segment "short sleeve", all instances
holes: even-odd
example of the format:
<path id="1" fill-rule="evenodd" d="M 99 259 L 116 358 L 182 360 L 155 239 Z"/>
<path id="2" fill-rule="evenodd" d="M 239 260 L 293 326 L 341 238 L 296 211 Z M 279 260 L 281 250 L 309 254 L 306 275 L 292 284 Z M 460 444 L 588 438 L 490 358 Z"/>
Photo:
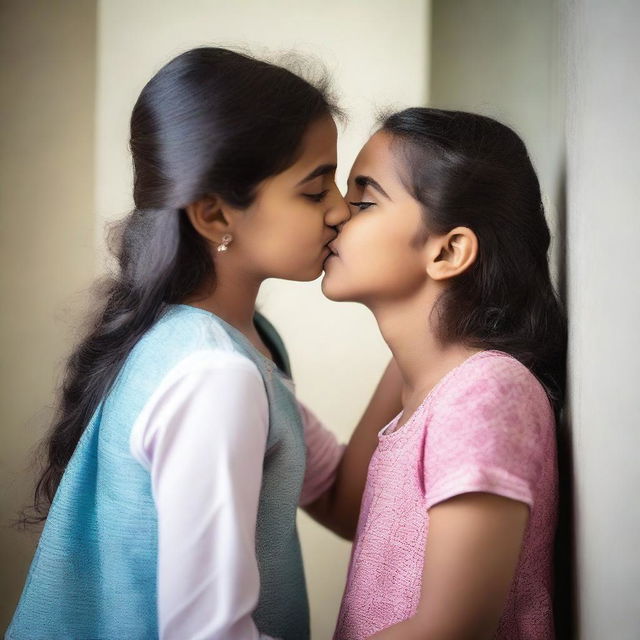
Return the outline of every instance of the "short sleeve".
<path id="1" fill-rule="evenodd" d="M 553 437 L 553 413 L 544 389 L 527 368 L 511 357 L 488 353 L 461 367 L 438 392 L 432 403 L 424 443 L 424 482 L 427 508 L 457 495 L 470 492 L 487 492 L 526 503 L 530 508 L 534 506 L 535 489 L 541 473 L 543 457 L 548 450 L 549 437 Z"/>
<path id="2" fill-rule="evenodd" d="M 338 443 L 336 436 L 322 424 L 318 418 L 303 404 L 299 402 L 299 407 L 303 421 L 306 450 L 306 469 L 299 504 L 302 508 L 312 503 L 331 487 L 335 481 L 337 470 L 347 445 Z"/>

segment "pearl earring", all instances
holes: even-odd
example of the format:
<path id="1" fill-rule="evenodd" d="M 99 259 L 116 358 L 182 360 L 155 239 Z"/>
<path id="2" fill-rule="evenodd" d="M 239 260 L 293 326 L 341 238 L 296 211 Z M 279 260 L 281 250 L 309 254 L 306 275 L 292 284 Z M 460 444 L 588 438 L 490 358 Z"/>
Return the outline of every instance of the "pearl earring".
<path id="1" fill-rule="evenodd" d="M 231 234 L 225 234 L 222 238 L 222 242 L 218 245 L 217 250 L 219 253 L 225 252 L 228 250 L 228 246 L 231 242 L 233 238 Z"/>

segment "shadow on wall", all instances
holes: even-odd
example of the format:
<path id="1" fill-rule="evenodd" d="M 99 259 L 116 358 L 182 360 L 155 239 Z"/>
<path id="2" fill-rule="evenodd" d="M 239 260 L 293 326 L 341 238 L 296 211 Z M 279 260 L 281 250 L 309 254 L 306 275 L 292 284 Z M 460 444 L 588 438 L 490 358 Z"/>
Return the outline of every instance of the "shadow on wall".
<path id="1" fill-rule="evenodd" d="M 559 472 L 559 517 L 554 554 L 555 577 L 555 591 L 554 614 L 556 630 L 556 637 L 560 640 L 572 640 L 579 637 L 577 603 L 577 588 L 574 489 L 573 440 L 573 430 L 570 402 L 566 400 L 557 427 L 558 460 Z M 558 279 L 558 292 L 563 304 L 567 309 L 567 293 L 566 214 L 567 210 L 566 191 L 566 162 L 562 162 L 563 170 L 558 183 L 557 204 Z M 567 377 L 567 389 L 570 382 Z"/>

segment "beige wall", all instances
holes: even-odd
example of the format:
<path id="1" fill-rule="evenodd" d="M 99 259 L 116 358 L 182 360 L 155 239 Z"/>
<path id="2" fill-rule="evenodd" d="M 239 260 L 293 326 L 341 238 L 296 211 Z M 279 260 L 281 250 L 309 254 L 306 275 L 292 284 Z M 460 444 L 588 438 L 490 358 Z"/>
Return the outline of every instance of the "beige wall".
<path id="1" fill-rule="evenodd" d="M 0 307 L 0 401 L 3 437 L 0 452 L 0 566 L 0 631 L 4 632 L 19 596 L 33 549 L 34 537 L 10 528 L 9 522 L 30 497 L 33 475 L 28 468 L 32 446 L 40 439 L 49 417 L 55 383 L 59 378 L 62 359 L 70 344 L 78 291 L 85 287 L 93 271 L 94 258 L 93 151 L 96 20 L 95 2 L 62 0 L 3 1 L 0 9 L 0 69 L 2 141 L 0 148 Z"/>

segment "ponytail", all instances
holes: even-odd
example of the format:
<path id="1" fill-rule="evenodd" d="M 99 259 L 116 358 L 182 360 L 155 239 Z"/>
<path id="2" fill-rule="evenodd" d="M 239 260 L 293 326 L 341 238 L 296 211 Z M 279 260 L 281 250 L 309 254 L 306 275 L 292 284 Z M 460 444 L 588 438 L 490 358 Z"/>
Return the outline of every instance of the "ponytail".
<path id="1" fill-rule="evenodd" d="M 157 321 L 177 291 L 186 296 L 200 283 L 202 275 L 212 270 L 212 262 L 203 240 L 192 228 L 181 210 L 142 210 L 136 209 L 121 222 L 116 230 L 119 248 L 115 252 L 120 268 L 119 276 L 106 281 L 102 290 L 103 302 L 91 331 L 76 347 L 67 361 L 58 410 L 49 435 L 43 444 L 48 462 L 35 488 L 33 513 L 23 516 L 25 523 L 34 524 L 44 520 L 63 473 L 90 419 L 104 397 L 109 393 L 127 356 L 146 331 Z M 190 253 L 189 261 L 184 260 L 185 251 Z M 189 237 L 181 239 L 181 232 Z"/>

